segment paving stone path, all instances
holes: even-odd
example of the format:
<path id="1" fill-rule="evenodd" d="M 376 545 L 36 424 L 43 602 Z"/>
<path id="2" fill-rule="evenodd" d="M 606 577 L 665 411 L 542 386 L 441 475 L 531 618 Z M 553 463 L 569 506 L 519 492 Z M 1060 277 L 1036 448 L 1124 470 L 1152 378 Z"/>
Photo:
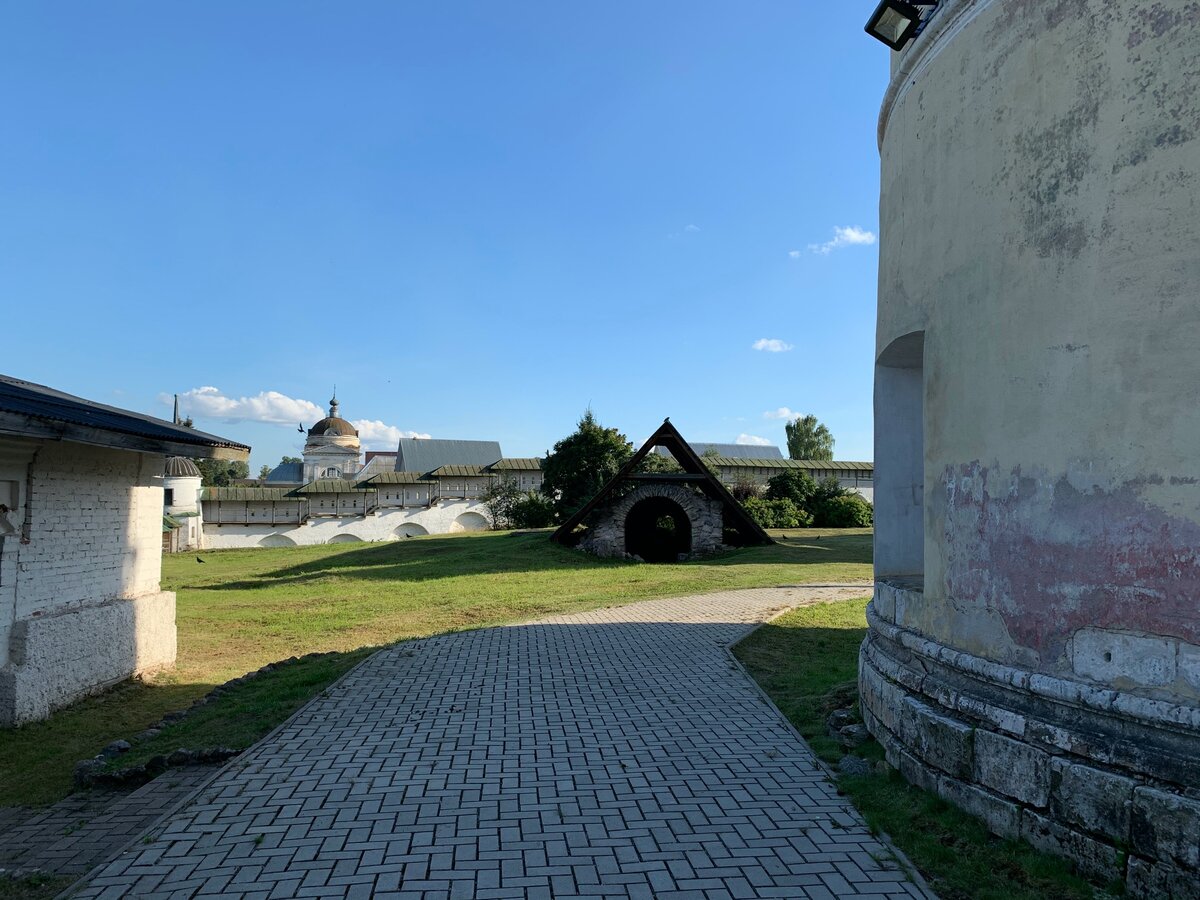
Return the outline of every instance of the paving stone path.
<path id="1" fill-rule="evenodd" d="M 190 766 L 171 770 L 136 790 L 94 789 L 73 794 L 46 808 L 0 807 L 0 873 L 20 876 L 33 873 L 80 876 L 116 855 L 126 844 L 141 836 L 175 805 L 184 800 L 200 785 L 211 779 L 217 770 L 215 766 Z"/>
<path id="2" fill-rule="evenodd" d="M 403 644 L 375 655 L 234 763 L 156 831 L 152 842 L 135 846 L 102 869 L 76 896 L 91 898 L 296 897 L 497 898 L 636 897 L 680 898 L 924 896 L 905 876 L 815 762 L 811 753 L 725 651 L 726 646 L 773 613 L 801 603 L 865 594 L 861 588 L 752 590 L 650 602 Z"/>

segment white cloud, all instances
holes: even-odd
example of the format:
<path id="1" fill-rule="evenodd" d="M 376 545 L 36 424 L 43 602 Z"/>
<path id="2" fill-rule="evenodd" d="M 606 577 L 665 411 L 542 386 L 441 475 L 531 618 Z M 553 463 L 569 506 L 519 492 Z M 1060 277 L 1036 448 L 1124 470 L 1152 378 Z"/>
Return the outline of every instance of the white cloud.
<path id="1" fill-rule="evenodd" d="M 413 438 L 430 439 L 430 434 L 403 430 L 385 423 L 379 420 L 368 420 L 364 419 L 351 421 L 352 426 L 359 431 L 361 444 L 364 450 L 381 450 L 396 451 L 401 438 Z"/>
<path id="2" fill-rule="evenodd" d="M 876 243 L 878 237 L 872 232 L 855 226 L 843 227 L 834 227 L 835 238 L 825 243 L 808 245 L 809 251 L 820 255 L 827 255 L 834 250 L 849 246 L 862 245 L 872 245 Z M 789 255 L 799 255 L 797 251 L 791 251 Z"/>
<path id="3" fill-rule="evenodd" d="M 700 227 L 693 224 L 688 224 L 684 229 L 685 232 L 693 233 L 697 233 L 701 231 Z"/>
<path id="4" fill-rule="evenodd" d="M 291 426 L 301 425 L 306 429 L 327 415 L 326 409 L 308 400 L 289 397 L 276 391 L 264 391 L 254 396 L 237 398 L 226 396 L 216 387 L 204 386 L 179 394 L 181 414 L 220 420 L 226 423 L 258 422 Z M 430 438 L 428 434 L 402 430 L 378 420 L 361 419 L 350 422 L 358 431 L 364 449 L 378 449 L 395 450 L 401 437 Z M 159 395 L 162 402 L 169 405 L 173 403 L 173 396 Z"/>
<path id="5" fill-rule="evenodd" d="M 292 398 L 275 391 L 264 391 L 255 396 L 235 398 L 224 395 L 217 387 L 204 386 L 179 394 L 181 414 L 222 420 L 227 423 L 253 421 L 289 425 L 300 423 L 311 423 L 325 416 L 325 410 L 311 401 Z M 167 404 L 172 404 L 173 398 L 163 394 L 160 398 Z"/>
<path id="6" fill-rule="evenodd" d="M 802 255 L 802 251 L 798 250 L 788 250 L 788 256 L 793 259 L 799 259 Z"/>
<path id="7" fill-rule="evenodd" d="M 763 338 L 756 341 L 752 346 L 753 350 L 764 351 L 774 353 L 785 352 L 794 349 L 794 346 L 779 339 L 771 339 Z"/>
<path id="8" fill-rule="evenodd" d="M 773 446 L 773 441 L 759 436 L 741 433 L 736 440 L 736 444 L 741 445 L 764 446 Z"/>
<path id="9" fill-rule="evenodd" d="M 764 412 L 763 417 L 767 419 L 785 420 L 790 421 L 800 417 L 802 415 L 785 407 L 777 408 L 779 409 Z"/>

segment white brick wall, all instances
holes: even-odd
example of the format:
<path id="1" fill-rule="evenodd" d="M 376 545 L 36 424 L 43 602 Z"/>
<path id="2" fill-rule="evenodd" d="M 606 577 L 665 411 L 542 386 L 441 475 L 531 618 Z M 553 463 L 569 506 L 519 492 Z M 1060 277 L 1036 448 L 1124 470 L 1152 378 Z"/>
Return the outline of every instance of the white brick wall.
<path id="1" fill-rule="evenodd" d="M 65 607 L 93 604 L 116 598 L 128 598 L 158 592 L 161 572 L 161 529 L 163 506 L 161 478 L 164 457 L 67 443 L 43 443 L 34 461 L 27 510 L 30 526 L 30 543 L 19 546 L 17 565 L 18 593 L 16 615 L 19 620 Z"/>
<path id="2" fill-rule="evenodd" d="M 0 441 L 0 480 L 18 479 L 21 505 L 9 519 L 19 532 L 7 535 L 0 546 L 0 725 L 36 720 L 79 697 L 136 673 L 171 666 L 175 658 L 175 595 L 160 592 L 163 456 L 62 442 L 4 439 Z"/>

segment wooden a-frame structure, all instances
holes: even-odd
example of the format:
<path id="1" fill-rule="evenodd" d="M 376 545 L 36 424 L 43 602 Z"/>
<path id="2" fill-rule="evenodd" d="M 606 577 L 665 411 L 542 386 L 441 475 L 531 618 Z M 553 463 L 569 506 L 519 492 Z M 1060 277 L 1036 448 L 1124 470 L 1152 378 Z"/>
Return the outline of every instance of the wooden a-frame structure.
<path id="1" fill-rule="evenodd" d="M 562 544 L 569 543 L 576 529 L 596 509 L 611 499 L 619 486 L 626 483 L 680 483 L 693 486 L 723 504 L 726 524 L 739 533 L 742 545 L 764 545 L 776 542 L 757 524 L 701 459 L 667 417 L 663 423 L 610 481 L 589 501 L 552 534 L 551 541 Z M 639 474 L 635 471 L 648 454 L 658 447 L 663 447 L 671 453 L 684 472 Z"/>

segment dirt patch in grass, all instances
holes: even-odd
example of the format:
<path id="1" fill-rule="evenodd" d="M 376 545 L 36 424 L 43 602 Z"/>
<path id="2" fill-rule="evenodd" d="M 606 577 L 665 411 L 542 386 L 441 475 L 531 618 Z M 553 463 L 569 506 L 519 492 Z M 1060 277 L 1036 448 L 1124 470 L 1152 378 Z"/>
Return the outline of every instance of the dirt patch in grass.
<path id="1" fill-rule="evenodd" d="M 781 540 L 774 546 L 739 549 L 708 560 L 672 565 L 651 565 L 599 559 L 549 543 L 546 533 L 428 536 L 385 544 L 359 544 L 200 553 L 164 557 L 163 589 L 176 591 L 179 652 L 177 669 L 145 681 L 133 681 L 58 713 L 45 722 L 0 732 L 0 806 L 50 804 L 70 792 L 75 762 L 92 757 L 113 740 L 129 738 L 157 723 L 166 713 L 186 708 L 216 686 L 273 662 L 317 652 L 337 653 L 313 664 L 285 667 L 233 690 L 120 759 L 123 767 L 181 748 L 244 747 L 263 735 L 364 656 L 367 649 L 406 639 L 651 598 L 785 584 L 870 581 L 871 575 L 871 530 L 803 530 L 775 533 Z"/>
<path id="2" fill-rule="evenodd" d="M 944 900 L 1085 900 L 1104 895 L 1073 873 L 1069 862 L 1038 852 L 1025 843 L 1003 840 L 989 834 L 980 822 L 930 794 L 909 785 L 895 771 L 858 777 L 839 776 L 838 785 L 864 816 L 873 831 L 887 833 Z M 734 648 L 737 656 L 823 760 L 835 765 L 845 752 L 826 730 L 828 712 L 856 702 L 857 651 L 866 633 L 865 599 L 798 608 L 759 629 Z M 881 747 L 872 740 L 856 753 L 872 761 L 883 759 Z"/>

